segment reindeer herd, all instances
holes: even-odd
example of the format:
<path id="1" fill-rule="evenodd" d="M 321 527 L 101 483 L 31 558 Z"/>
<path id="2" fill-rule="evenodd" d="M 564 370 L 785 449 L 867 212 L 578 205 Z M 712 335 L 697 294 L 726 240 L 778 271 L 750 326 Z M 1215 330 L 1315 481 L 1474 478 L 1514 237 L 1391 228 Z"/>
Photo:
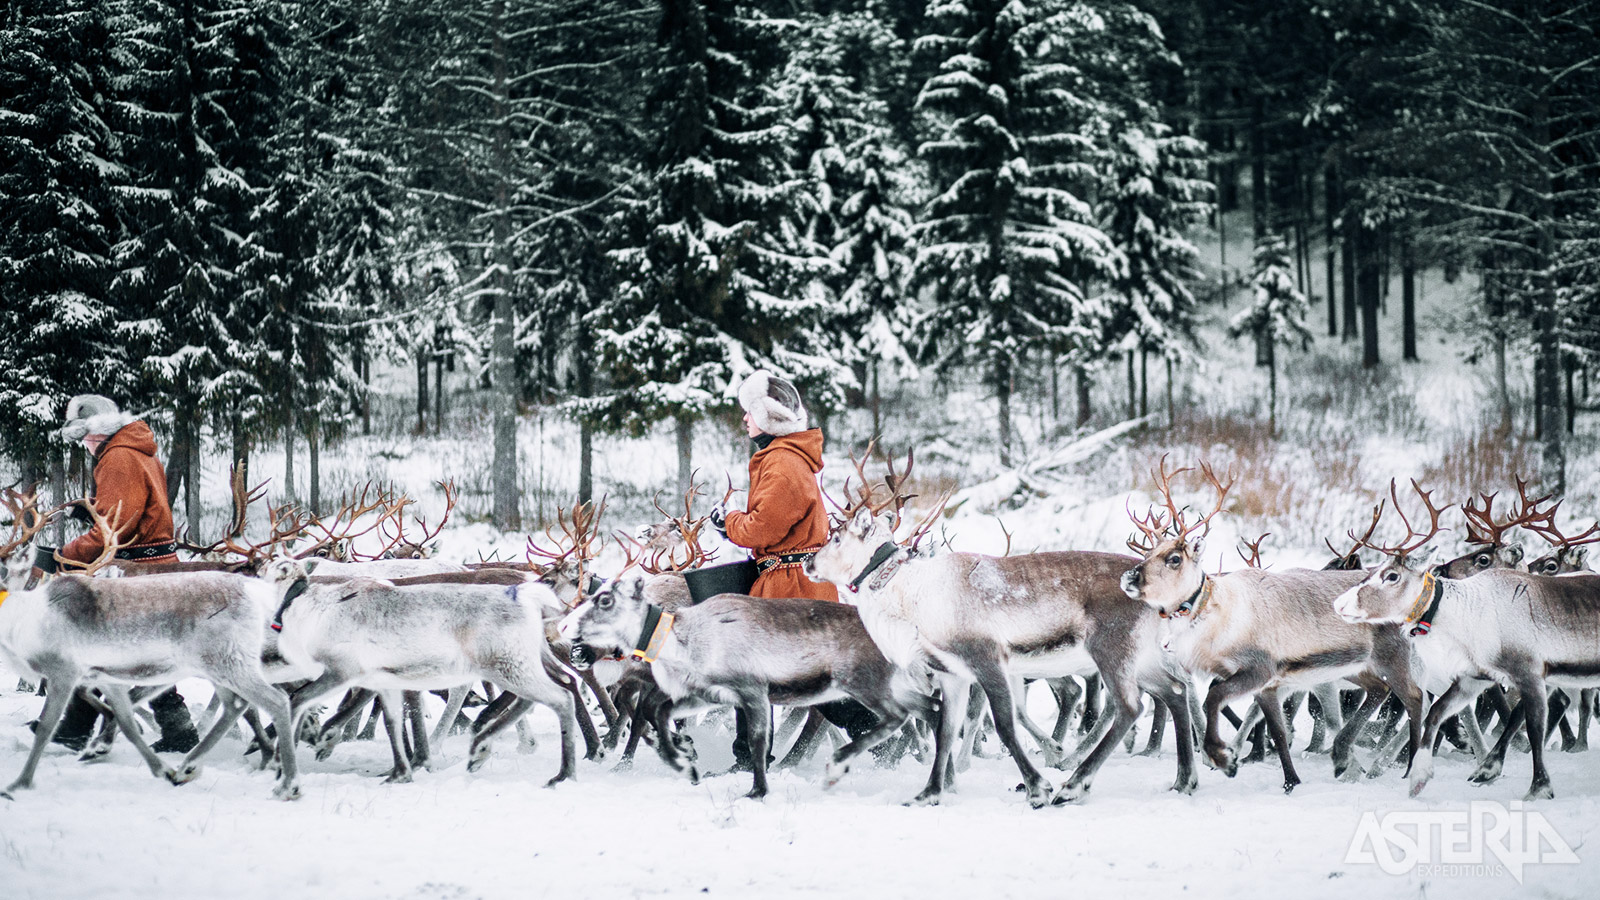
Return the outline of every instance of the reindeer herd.
<path id="1" fill-rule="evenodd" d="M 1158 751 L 1170 726 L 1177 753 L 1173 791 L 1197 790 L 1196 757 L 1232 778 L 1241 762 L 1275 750 L 1287 792 L 1299 784 L 1293 722 L 1304 707 L 1314 726 L 1305 754 L 1328 752 L 1340 781 L 1404 770 L 1413 797 L 1429 782 L 1435 754 L 1447 741 L 1478 760 L 1472 781 L 1495 781 L 1512 747 L 1527 747 L 1534 768 L 1528 800 L 1554 796 L 1544 756 L 1553 729 L 1566 750 L 1584 750 L 1600 680 L 1600 576 L 1584 572 L 1586 545 L 1600 540 L 1600 523 L 1570 538 L 1556 524 L 1560 500 L 1532 496 L 1520 481 L 1512 509 L 1497 514 L 1491 494 L 1463 502 L 1470 554 L 1447 560 L 1436 544 L 1444 511 L 1417 483 L 1409 516 L 1394 483 L 1360 534 L 1322 570 L 1262 568 L 1258 539 L 1234 572 L 1207 572 L 1203 543 L 1234 485 L 1210 466 L 1170 470 L 1164 457 L 1153 473 L 1160 504 L 1131 516 L 1135 556 L 1086 550 L 988 556 L 931 546 L 942 502 L 910 520 L 910 466 L 873 480 L 859 462 L 827 543 L 803 565 L 806 576 L 838 586 L 843 603 L 722 594 L 694 603 L 684 573 L 713 561 L 722 547 L 695 512 L 698 487 L 640 536 L 614 535 L 623 562 L 604 575 L 603 504 L 579 504 L 528 545 L 525 561 L 451 564 L 428 556 L 456 500 L 446 485 L 446 514 L 433 525 L 408 513 L 410 498 L 368 487 L 327 518 L 270 507 L 264 541 L 246 540 L 247 509 L 264 494 L 234 478 L 234 516 L 220 542 L 183 545 L 196 559 L 173 564 L 117 560 L 116 519 L 79 500 L 108 539 L 97 561 L 37 585 L 32 541 L 65 507 L 41 511 L 34 493 L 7 488 L 0 497 L 12 521 L 0 548 L 0 651 L 11 669 L 44 684 L 45 705 L 23 770 L 0 797 L 28 788 L 72 692 L 87 688 L 106 722 L 80 759 L 103 758 L 120 731 L 158 776 L 180 785 L 197 777 L 200 761 L 245 718 L 261 767 L 276 770 L 275 798 L 297 798 L 300 744 L 323 759 L 381 714 L 394 758 L 388 781 L 410 781 L 436 745 L 462 726 L 470 732 L 469 771 L 482 767 L 497 735 L 514 728 L 528 740 L 525 713 L 541 703 L 560 720 L 561 762 L 552 784 L 576 777 L 579 737 L 588 761 L 650 744 L 667 765 L 696 781 L 703 772 L 687 723 L 711 707 L 735 707 L 747 723 L 753 798 L 766 794 L 770 752 L 792 731 L 799 732 L 778 766 L 803 760 L 833 733 L 819 706 L 849 699 L 872 723 L 835 742 L 824 776 L 829 787 L 871 751 L 882 766 L 910 754 L 931 765 L 927 784 L 910 803 L 937 804 L 990 729 L 1018 768 L 1031 806 L 1081 802 L 1109 757 L 1133 745 L 1135 722 L 1152 712 L 1146 754 Z M 142 738 L 139 704 L 183 678 L 204 678 L 216 689 L 200 743 L 174 768 Z M 1174 479 L 1194 471 L 1214 500 L 1203 514 L 1175 500 Z M 1032 681 L 1050 689 L 1057 719 L 1035 723 L 1024 700 Z M 1549 541 L 1552 551 L 1525 566 L 1514 528 Z M 1388 509 L 1405 532 L 1391 543 L 1375 539 Z M 429 729 L 427 692 L 444 697 L 444 711 Z M 1071 770 L 1056 787 L 1040 767 Z M 782 728 L 773 729 L 772 706 L 788 708 Z"/>

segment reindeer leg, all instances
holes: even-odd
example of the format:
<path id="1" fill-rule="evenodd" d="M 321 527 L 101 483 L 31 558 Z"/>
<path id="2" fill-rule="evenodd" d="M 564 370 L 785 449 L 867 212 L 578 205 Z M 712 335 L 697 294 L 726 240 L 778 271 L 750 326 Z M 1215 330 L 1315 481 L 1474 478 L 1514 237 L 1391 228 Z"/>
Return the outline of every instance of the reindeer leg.
<path id="1" fill-rule="evenodd" d="M 1541 673 L 1533 668 L 1514 673 L 1515 683 L 1521 692 L 1526 709 L 1524 718 L 1533 762 L 1533 779 L 1524 800 L 1553 799 L 1554 795 L 1544 758 L 1545 744 L 1547 733 L 1545 717 L 1538 714 L 1540 698 L 1546 697 L 1546 686 Z"/>
<path id="2" fill-rule="evenodd" d="M 418 691 L 406 691 L 404 695 L 404 703 L 413 738 L 414 752 L 411 759 L 413 767 L 421 767 L 429 771 L 433 769 L 425 714 L 422 708 L 422 693 Z"/>
<path id="3" fill-rule="evenodd" d="M 403 745 L 404 718 L 401 692 L 393 690 L 377 691 L 377 701 L 384 717 L 385 731 L 391 747 L 393 766 L 384 779 L 384 783 L 410 783 L 413 779 L 412 765 Z"/>
<path id="4" fill-rule="evenodd" d="M 994 647 L 968 647 L 963 657 L 974 673 L 988 698 L 996 731 L 1002 743 L 1011 754 L 1021 773 L 1030 806 L 1039 808 L 1050 803 L 1051 787 L 1027 756 L 1016 736 L 1016 713 L 1009 680 Z"/>
<path id="5" fill-rule="evenodd" d="M 613 727 L 622 719 L 619 711 L 613 703 L 609 694 L 599 682 L 591 668 L 579 673 L 579 677 L 596 698 L 608 727 Z"/>
<path id="6" fill-rule="evenodd" d="M 1177 747 L 1178 771 L 1172 789 L 1182 794 L 1192 794 L 1197 786 L 1194 762 L 1195 736 L 1188 697 L 1193 693 L 1186 678 L 1181 681 L 1175 680 L 1169 685 L 1163 686 L 1157 696 L 1171 713 Z"/>
<path id="7" fill-rule="evenodd" d="M 34 744 L 21 773 L 0 795 L 6 799 L 13 799 L 16 791 L 32 788 L 34 775 L 39 761 L 57 728 L 78 681 L 76 673 L 58 671 L 45 674 L 48 681 L 45 705 L 40 715 L 34 737 Z"/>
<path id="8" fill-rule="evenodd" d="M 1205 750 L 1211 761 L 1229 777 L 1237 775 L 1238 755 L 1221 740 L 1219 726 L 1222 711 L 1226 703 L 1231 699 L 1256 693 L 1270 680 L 1271 672 L 1263 665 L 1254 665 L 1243 668 L 1227 677 L 1214 681 L 1208 690 L 1205 702 Z"/>
<path id="9" fill-rule="evenodd" d="M 767 795 L 769 788 L 767 778 L 767 757 L 769 750 L 771 723 L 771 706 L 765 692 L 756 693 L 752 692 L 741 696 L 739 706 L 747 723 L 753 781 L 752 789 L 744 796 L 751 799 L 761 799 Z"/>
<path id="10" fill-rule="evenodd" d="M 1079 802 L 1084 799 L 1098 770 L 1110 756 L 1125 734 L 1131 730 L 1140 714 L 1142 691 L 1136 682 L 1119 674 L 1116 678 L 1101 676 L 1107 693 L 1106 707 L 1102 708 L 1102 717 L 1108 709 L 1114 708 L 1114 716 L 1105 732 L 1091 753 L 1080 763 L 1067 782 L 1063 784 L 1050 802 L 1056 805 Z"/>
<path id="11" fill-rule="evenodd" d="M 949 674 L 937 676 L 942 699 L 935 736 L 934 761 L 928 782 L 923 791 L 905 805 L 938 805 L 944 791 L 953 748 L 958 739 L 961 725 L 967 718 L 967 708 L 970 697 L 969 683 Z"/>
<path id="12" fill-rule="evenodd" d="M 1264 714 L 1267 727 L 1276 746 L 1284 776 L 1284 790 L 1287 795 L 1301 782 L 1293 764 L 1289 735 L 1284 718 L 1284 711 L 1276 688 L 1267 688 L 1257 694 L 1257 704 Z"/>
<path id="13" fill-rule="evenodd" d="M 471 689 L 470 683 L 450 689 L 446 709 L 439 719 L 431 736 L 431 743 L 435 745 L 441 744 L 449 734 L 456 718 L 460 713 L 467 696 Z"/>
<path id="14" fill-rule="evenodd" d="M 1524 703 L 1519 702 L 1504 719 L 1504 723 L 1494 746 L 1490 750 L 1483 761 L 1469 777 L 1470 782 L 1480 784 L 1492 783 L 1501 775 L 1508 750 L 1526 716 L 1526 707 Z"/>
<path id="15" fill-rule="evenodd" d="M 1071 676 L 1046 680 L 1056 698 L 1058 706 L 1058 717 L 1051 734 L 1052 739 L 1060 744 L 1064 741 L 1067 733 L 1071 730 L 1073 719 L 1077 712 L 1078 704 L 1084 693 L 1083 688 Z"/>
<path id="16" fill-rule="evenodd" d="M 125 733 L 129 741 L 146 761 L 153 775 L 159 778 L 165 778 L 175 784 L 182 783 L 177 780 L 177 772 L 165 764 L 155 753 L 144 740 L 136 723 L 131 701 L 125 687 L 118 685 L 102 685 L 101 690 L 105 700 L 115 715 L 118 725 Z"/>
<path id="17" fill-rule="evenodd" d="M 1363 683 L 1365 695 L 1359 707 L 1351 714 L 1335 737 L 1332 754 L 1336 779 L 1348 781 L 1361 777 L 1362 769 L 1354 760 L 1354 747 L 1357 740 L 1365 729 L 1369 719 L 1384 703 L 1388 695 L 1388 689 L 1379 681 L 1373 678 L 1371 683 Z"/>
<path id="18" fill-rule="evenodd" d="M 814 708 L 794 709 L 790 712 L 803 716 L 803 725 L 798 736 L 786 754 L 776 765 L 776 769 L 786 769 L 791 768 L 811 757 L 819 744 L 818 738 L 822 735 L 826 719 L 820 711 Z"/>
<path id="19" fill-rule="evenodd" d="M 266 681 L 259 672 L 259 663 L 242 657 L 223 673 L 227 678 L 219 677 L 219 672 L 213 671 L 213 682 L 222 684 L 250 704 L 267 713 L 272 719 L 276 730 L 277 754 L 282 774 L 272 792 L 274 798 L 287 801 L 300 799 L 295 743 L 299 718 L 293 702 L 282 690 Z M 330 674 L 326 671 L 323 676 L 303 686 L 294 694 L 302 713 L 307 703 L 342 686 L 335 681 L 323 681 Z"/>
<path id="20" fill-rule="evenodd" d="M 1145 748 L 1138 754 L 1142 756 L 1156 756 L 1160 754 L 1165 731 L 1167 726 L 1169 707 L 1164 697 L 1156 697 L 1157 702 L 1153 705 L 1151 730 Z"/>
<path id="21" fill-rule="evenodd" d="M 1027 682 L 1019 676 L 1014 676 L 1011 680 L 1012 695 L 1016 698 L 1017 719 L 1024 729 L 1039 745 L 1043 753 L 1045 765 L 1049 767 L 1059 767 L 1063 764 L 1064 748 L 1031 719 L 1027 711 Z"/>
<path id="22" fill-rule="evenodd" d="M 909 711 L 892 700 L 878 699 L 892 697 L 890 685 L 884 684 L 875 689 L 850 690 L 851 697 L 864 706 L 873 714 L 877 721 L 871 729 L 837 749 L 825 771 L 824 788 L 830 788 L 836 785 L 857 758 L 895 735 L 909 718 Z"/>
<path id="23" fill-rule="evenodd" d="M 172 779 L 174 784 L 187 783 L 197 777 L 200 771 L 198 760 L 213 749 L 247 707 L 245 701 L 221 685 L 214 685 L 214 699 L 218 701 L 219 709 L 199 743 L 186 754 L 183 763 L 179 765 Z M 263 752 L 263 759 L 268 755 Z"/>
<path id="24" fill-rule="evenodd" d="M 519 720 L 535 702 L 509 691 L 504 691 L 478 717 L 474 724 L 468 758 L 468 772 L 475 772 L 482 768 L 490 754 L 490 741 L 502 730 Z M 504 706 L 496 706 L 503 702 Z"/>

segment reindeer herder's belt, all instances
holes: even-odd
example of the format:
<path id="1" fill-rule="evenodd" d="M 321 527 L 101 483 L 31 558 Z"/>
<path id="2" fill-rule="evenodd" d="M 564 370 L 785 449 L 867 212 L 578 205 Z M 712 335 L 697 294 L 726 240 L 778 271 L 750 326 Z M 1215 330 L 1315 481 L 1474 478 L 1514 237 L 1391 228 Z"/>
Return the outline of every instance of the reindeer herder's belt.
<path id="1" fill-rule="evenodd" d="M 775 568 L 785 568 L 801 566 L 814 557 L 817 551 L 822 548 L 818 547 L 792 553 L 762 557 L 755 562 L 759 574 L 763 574 Z"/>

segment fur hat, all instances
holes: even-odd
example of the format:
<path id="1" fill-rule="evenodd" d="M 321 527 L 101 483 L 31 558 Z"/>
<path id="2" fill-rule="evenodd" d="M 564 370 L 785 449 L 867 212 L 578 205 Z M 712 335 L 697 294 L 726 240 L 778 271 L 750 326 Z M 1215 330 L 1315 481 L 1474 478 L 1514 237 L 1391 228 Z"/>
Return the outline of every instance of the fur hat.
<path id="1" fill-rule="evenodd" d="M 738 392 L 740 405 L 749 415 L 753 424 L 762 432 L 776 437 L 793 434 L 806 429 L 808 418 L 798 390 L 789 382 L 766 370 L 757 370 L 740 385 Z"/>
<path id="2" fill-rule="evenodd" d="M 121 411 L 115 402 L 103 396 L 90 394 L 73 396 L 69 401 L 65 415 L 65 424 L 60 431 L 61 436 L 71 441 L 80 440 L 90 434 L 112 435 L 135 420 L 133 416 Z"/>

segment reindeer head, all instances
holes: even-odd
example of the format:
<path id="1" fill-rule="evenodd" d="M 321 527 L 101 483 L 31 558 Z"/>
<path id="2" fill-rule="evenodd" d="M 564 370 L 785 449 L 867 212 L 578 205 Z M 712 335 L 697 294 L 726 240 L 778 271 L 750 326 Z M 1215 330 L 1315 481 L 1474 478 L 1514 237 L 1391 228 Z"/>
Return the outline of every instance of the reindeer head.
<path id="1" fill-rule="evenodd" d="M 9 515 L 8 533 L 0 541 L 0 589 L 20 589 L 24 584 L 32 568 L 32 542 L 46 524 L 47 516 L 39 511 L 37 493 L 32 487 L 21 493 L 10 486 L 0 491 L 0 503 Z"/>
<path id="2" fill-rule="evenodd" d="M 844 524 L 834 529 L 825 545 L 803 565 L 803 573 L 813 581 L 831 583 L 841 586 L 850 585 L 867 566 L 880 546 L 894 543 L 894 536 L 890 522 L 876 514 L 872 508 L 863 505 L 854 512 Z"/>
<path id="3" fill-rule="evenodd" d="M 1144 556 L 1143 562 L 1123 574 L 1122 588 L 1129 597 L 1152 606 L 1164 618 L 1171 616 L 1185 617 L 1189 614 L 1206 578 L 1201 562 L 1204 538 L 1209 532 L 1209 523 L 1222 508 L 1234 482 L 1231 474 L 1225 483 L 1208 464 L 1202 464 L 1201 471 L 1216 493 L 1216 501 L 1211 511 L 1196 519 L 1172 499 L 1171 481 L 1174 477 L 1191 469 L 1167 471 L 1165 455 L 1154 475 L 1166 508 L 1164 512 L 1151 511 L 1144 519 L 1129 514 L 1144 536 L 1143 540 L 1129 540 L 1129 546 Z"/>
<path id="4" fill-rule="evenodd" d="M 646 619 L 648 603 L 644 595 L 644 580 L 639 577 L 621 577 L 606 582 L 593 595 L 574 609 L 560 625 L 560 634 L 573 642 L 574 650 L 585 648 L 598 658 L 625 656 L 639 639 Z"/>
<path id="5" fill-rule="evenodd" d="M 1467 543 L 1472 546 L 1472 551 L 1445 563 L 1440 567 L 1442 576 L 1454 579 L 1466 578 L 1494 568 L 1515 569 L 1520 567 L 1524 554 L 1522 545 L 1506 540 L 1506 532 L 1515 527 L 1535 528 L 1553 517 L 1556 506 L 1542 512 L 1538 506 L 1550 500 L 1552 495 L 1534 499 L 1528 496 L 1526 482 L 1518 478 L 1519 505 L 1502 521 L 1496 521 L 1492 505 L 1497 494 L 1481 494 L 1461 505 L 1467 528 Z"/>
<path id="6" fill-rule="evenodd" d="M 1555 513 L 1561 502 L 1559 500 L 1540 521 L 1523 526 L 1551 543 L 1553 550 L 1528 564 L 1528 571 L 1534 574 L 1553 576 L 1586 571 L 1587 544 L 1600 542 L 1600 521 L 1580 533 L 1570 536 L 1563 534 L 1555 524 Z"/>
<path id="7" fill-rule="evenodd" d="M 1365 545 L 1383 554 L 1387 558 L 1363 581 L 1334 599 L 1334 610 L 1347 621 L 1376 623 L 1414 621 L 1425 608 L 1442 573 L 1435 564 L 1440 554 L 1437 549 L 1425 559 L 1416 559 L 1417 552 L 1442 530 L 1439 524 L 1440 514 L 1449 507 L 1435 508 L 1431 502 L 1431 495 L 1412 480 L 1412 485 L 1430 519 L 1427 532 L 1421 531 L 1410 522 L 1399 502 L 1394 481 L 1390 485 L 1390 499 L 1407 530 L 1407 535 L 1396 544 L 1384 545 L 1365 540 Z"/>

